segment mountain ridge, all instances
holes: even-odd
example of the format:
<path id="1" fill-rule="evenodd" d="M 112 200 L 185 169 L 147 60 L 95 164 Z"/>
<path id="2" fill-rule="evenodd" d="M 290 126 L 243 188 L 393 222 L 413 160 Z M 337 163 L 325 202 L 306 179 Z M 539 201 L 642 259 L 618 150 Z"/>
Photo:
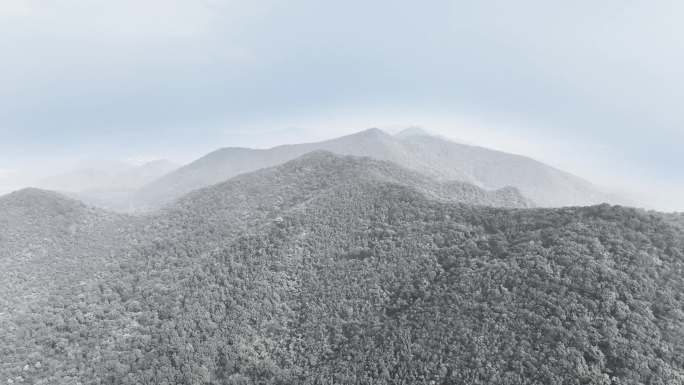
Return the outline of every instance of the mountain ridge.
<path id="1" fill-rule="evenodd" d="M 500 152 L 481 147 L 458 144 L 441 138 L 427 135 L 414 135 L 399 139 L 375 127 L 360 132 L 321 142 L 281 145 L 266 149 L 252 149 L 241 147 L 228 147 L 216 150 L 164 176 L 140 189 L 135 197 L 141 207 L 156 208 L 161 204 L 170 202 L 188 192 L 198 188 L 221 182 L 235 175 L 282 163 L 314 150 L 325 150 L 344 155 L 368 156 L 381 160 L 385 160 L 438 179 L 463 181 L 491 190 L 509 186 L 518 188 L 524 196 L 541 206 L 581 205 L 602 203 L 608 198 L 594 186 L 580 178 L 524 156 Z"/>

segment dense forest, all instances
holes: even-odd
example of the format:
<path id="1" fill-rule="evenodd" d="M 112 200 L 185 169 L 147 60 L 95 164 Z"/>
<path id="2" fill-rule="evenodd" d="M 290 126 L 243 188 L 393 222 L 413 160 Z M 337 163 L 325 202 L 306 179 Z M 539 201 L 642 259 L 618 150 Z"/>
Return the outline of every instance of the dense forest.
<path id="1" fill-rule="evenodd" d="M 8 383 L 63 384 L 332 384 L 684 384 L 684 232 L 681 217 L 609 205 L 553 209 L 532 209 L 512 191 L 504 191 L 510 204 L 492 204 L 497 198 L 472 186 L 438 184 L 383 162 L 316 153 L 278 167 L 240 176 L 189 195 L 160 212 L 132 219 L 98 212 L 86 217 L 110 227 L 84 226 L 110 236 L 102 245 L 117 244 L 115 256 L 90 247 L 92 239 L 74 244 L 75 234 L 91 234 L 84 230 L 37 236 L 61 240 L 107 261 L 95 275 L 91 269 L 79 276 L 79 283 L 64 281 L 24 312 L 13 312 L 6 317 L 12 332 L 0 335 L 0 378 Z M 55 216 L 59 229 L 85 220 L 70 210 Z M 49 253 L 58 261 L 69 256 Z"/>
<path id="2" fill-rule="evenodd" d="M 133 244 L 134 227 L 137 220 L 131 217 L 110 213 L 87 206 L 82 203 L 53 192 L 34 189 L 28 189 L 0 197 L 0 320 L 4 319 L 8 314 L 23 311 L 30 305 L 45 299 L 46 293 L 62 284 L 87 278 L 90 274 L 102 271 L 104 266 L 117 260 L 119 252 Z"/>
<path id="3" fill-rule="evenodd" d="M 665 216 L 669 222 L 678 227 L 684 230 L 684 213 L 671 213 L 669 214 L 665 214 Z"/>

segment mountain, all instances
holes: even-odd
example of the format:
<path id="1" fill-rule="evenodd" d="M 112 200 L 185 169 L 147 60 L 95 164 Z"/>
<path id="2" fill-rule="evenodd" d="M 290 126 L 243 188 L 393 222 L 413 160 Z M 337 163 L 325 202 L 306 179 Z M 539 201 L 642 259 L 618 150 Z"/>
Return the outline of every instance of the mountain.
<path id="1" fill-rule="evenodd" d="M 368 156 L 381 160 L 389 161 L 440 180 L 467 182 L 488 190 L 514 187 L 539 206 L 585 205 L 604 201 L 609 199 L 589 182 L 526 157 L 455 143 L 442 138 L 426 135 L 421 130 L 419 135 L 408 133 L 398 136 L 391 136 L 378 129 L 370 129 L 358 133 L 323 142 L 280 146 L 265 150 L 241 148 L 224 148 L 211 153 L 141 188 L 134 197 L 136 207 L 151 209 L 172 201 L 193 190 L 224 181 L 233 176 L 282 163 L 312 151 L 323 150 L 345 155 Z"/>
<path id="2" fill-rule="evenodd" d="M 223 209 L 228 206 L 243 207 L 240 209 L 252 211 L 256 208 L 247 201 L 255 201 L 257 205 L 269 204 L 276 207 L 286 204 L 290 193 L 299 198 L 343 184 L 352 184 L 364 181 L 379 183 L 390 183 L 414 189 L 430 199 L 441 201 L 467 204 L 517 208 L 531 207 L 531 203 L 524 198 L 515 188 L 505 188 L 500 190 L 486 191 L 463 182 L 441 182 L 414 171 L 409 170 L 390 162 L 377 160 L 370 157 L 344 156 L 326 151 L 314 151 L 280 165 L 237 176 L 221 183 L 190 193 L 164 211 L 169 212 L 182 207 L 184 211 L 197 213 L 201 215 L 212 215 L 213 207 L 199 207 L 209 200 L 218 200 L 212 205 L 218 205 Z"/>
<path id="3" fill-rule="evenodd" d="M 381 161 L 366 157 L 342 156 L 323 151 L 315 151 L 280 165 L 237 176 L 224 182 L 191 192 L 158 212 L 147 214 L 147 221 L 152 224 L 143 231 L 170 239 L 175 243 L 191 242 L 200 244 L 203 251 L 224 243 L 237 235 L 270 223 L 286 213 L 306 206 L 313 197 L 344 185 L 369 184 L 389 184 L 407 187 L 430 199 L 444 202 L 515 208 L 532 207 L 531 203 L 514 188 L 507 188 L 494 191 L 485 191 L 475 186 L 460 182 L 440 182 L 413 171 L 408 170 L 389 162 Z"/>
<path id="4" fill-rule="evenodd" d="M 684 275 L 684 232 L 656 213 L 608 205 L 554 209 L 509 209 L 458 203 L 460 198 L 442 194 L 441 183 L 384 161 L 314 152 L 284 164 L 248 174 L 191 193 L 156 213 L 137 218 L 146 222 L 133 231 L 147 238 L 146 245 L 121 252 L 114 273 L 92 278 L 13 321 L 16 332 L 0 345 L 4 366 L 0 366 L 0 379 L 33 383 L 338 384 L 684 384 Z"/>

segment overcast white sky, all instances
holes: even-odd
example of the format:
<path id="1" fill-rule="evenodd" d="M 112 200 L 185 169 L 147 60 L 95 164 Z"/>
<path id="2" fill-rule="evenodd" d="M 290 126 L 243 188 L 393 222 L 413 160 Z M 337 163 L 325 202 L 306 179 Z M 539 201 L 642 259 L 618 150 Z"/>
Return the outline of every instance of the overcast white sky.
<path id="1" fill-rule="evenodd" d="M 400 1 L 347 1 L 125 0 L 2 0 L 0 6 L 0 193 L 20 186 L 35 173 L 50 173 L 88 159 L 146 159 L 161 157 L 186 162 L 220 146 L 241 145 L 264 147 L 285 142 L 324 139 L 374 126 L 390 129 L 415 125 L 468 142 L 529 155 L 599 183 L 651 196 L 650 204 L 659 208 L 684 210 L 684 123 L 684 23 L 684 2 L 659 0 L 550 1 L 544 0 Z"/>

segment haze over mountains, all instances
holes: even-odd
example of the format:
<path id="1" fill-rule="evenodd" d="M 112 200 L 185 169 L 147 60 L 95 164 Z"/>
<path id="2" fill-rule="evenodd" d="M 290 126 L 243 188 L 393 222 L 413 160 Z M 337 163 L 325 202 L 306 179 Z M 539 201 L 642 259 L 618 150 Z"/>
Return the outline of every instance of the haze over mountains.
<path id="1" fill-rule="evenodd" d="M 160 159 L 136 165 L 129 162 L 115 161 L 97 161 L 92 163 L 61 174 L 43 178 L 32 184 L 37 188 L 57 191 L 89 204 L 107 209 L 119 211 L 132 211 L 130 198 L 131 194 L 141 187 L 180 167 L 171 161 Z"/>
<path id="2" fill-rule="evenodd" d="M 52 190 L 67 192 L 110 191 L 125 191 L 137 189 L 179 167 L 179 166 L 168 160 L 156 160 L 137 165 L 125 162 L 100 162 L 65 173 L 45 178 L 39 181 L 36 187 Z"/>
<path id="3" fill-rule="evenodd" d="M 454 142 L 441 136 L 432 135 L 417 127 L 412 127 L 391 135 L 375 127 L 346 136 L 320 142 L 282 145 L 267 149 L 232 147 L 221 148 L 180 167 L 167 160 L 154 161 L 138 166 L 120 163 L 84 168 L 41 180 L 34 186 L 61 192 L 92 205 L 121 212 L 152 211 L 170 203 L 189 192 L 224 181 L 234 176 L 283 163 L 313 151 L 321 150 L 343 155 L 366 156 L 390 162 L 443 182 L 452 181 L 468 183 L 486 190 L 495 190 L 511 187 L 518 189 L 523 196 L 537 207 L 555 207 L 598 204 L 604 202 L 620 203 L 631 202 L 615 194 L 609 194 L 584 179 L 527 157 Z"/>
<path id="4" fill-rule="evenodd" d="M 142 187 L 132 197 L 133 205 L 139 208 L 154 208 L 169 202 L 195 189 L 221 182 L 233 176 L 282 163 L 312 151 L 323 150 L 344 155 L 367 156 L 391 162 L 442 181 L 457 181 L 466 182 L 488 190 L 515 187 L 536 205 L 545 207 L 594 204 L 612 199 L 590 183 L 580 178 L 525 157 L 452 142 L 443 138 L 429 135 L 418 129 L 409 129 L 394 136 L 377 129 L 370 129 L 354 134 L 321 142 L 278 146 L 270 149 L 256 149 L 229 147 L 217 150 Z"/>

